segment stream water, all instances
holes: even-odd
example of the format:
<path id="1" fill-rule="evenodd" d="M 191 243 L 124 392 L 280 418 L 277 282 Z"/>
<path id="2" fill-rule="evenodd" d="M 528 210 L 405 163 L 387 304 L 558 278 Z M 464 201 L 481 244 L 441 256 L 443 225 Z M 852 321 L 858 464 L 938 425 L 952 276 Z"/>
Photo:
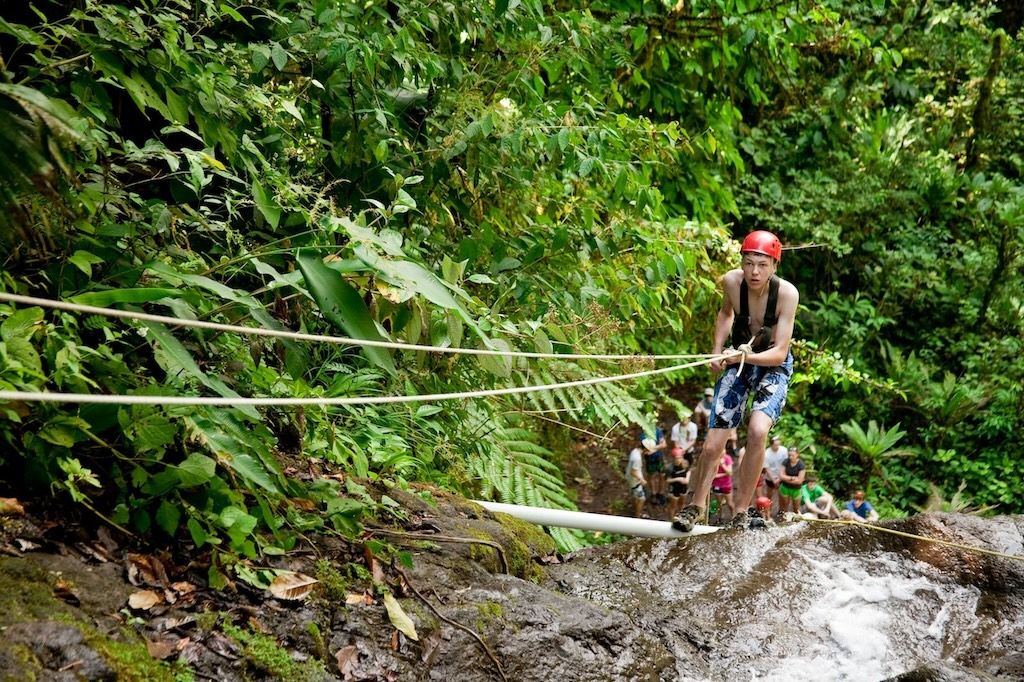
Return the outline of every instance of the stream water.
<path id="1" fill-rule="evenodd" d="M 972 671 L 966 679 L 1021 679 L 1020 659 L 1024 648 L 1024 562 L 994 557 L 860 528 L 799 523 L 760 531 L 723 531 L 711 536 L 681 540 L 635 541 L 583 553 L 551 571 L 563 590 L 624 613 L 637 626 L 659 639 L 672 655 L 673 665 L 656 673 L 658 678 L 685 680 L 885 680 L 928 666 Z M 1010 554 L 1023 555 L 1020 518 L 980 519 L 948 515 L 930 515 L 902 522 L 901 530 Z"/>

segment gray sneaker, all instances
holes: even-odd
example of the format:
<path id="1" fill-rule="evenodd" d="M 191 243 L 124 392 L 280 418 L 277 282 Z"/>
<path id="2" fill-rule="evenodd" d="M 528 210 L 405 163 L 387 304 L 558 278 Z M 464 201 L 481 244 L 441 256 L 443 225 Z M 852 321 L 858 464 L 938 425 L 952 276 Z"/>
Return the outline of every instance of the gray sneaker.
<path id="1" fill-rule="evenodd" d="M 688 533 L 692 531 L 696 523 L 703 515 L 704 511 L 701 507 L 692 504 L 686 506 L 680 511 L 672 522 L 672 528 L 684 533 Z"/>
<path id="2" fill-rule="evenodd" d="M 766 528 L 766 524 L 764 520 L 754 507 L 749 507 L 746 512 L 739 512 L 735 514 L 729 524 L 729 527 L 733 529 L 761 529 Z"/>

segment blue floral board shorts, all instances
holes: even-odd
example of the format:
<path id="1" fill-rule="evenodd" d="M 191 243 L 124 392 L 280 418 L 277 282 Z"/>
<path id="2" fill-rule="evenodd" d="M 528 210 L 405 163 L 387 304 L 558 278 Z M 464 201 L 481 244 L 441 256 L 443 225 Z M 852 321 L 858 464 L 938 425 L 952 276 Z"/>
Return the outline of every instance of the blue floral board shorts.
<path id="1" fill-rule="evenodd" d="M 753 392 L 752 411 L 759 411 L 768 415 L 774 423 L 778 421 L 785 404 L 793 368 L 793 353 L 789 353 L 782 365 L 771 367 L 744 365 L 742 375 L 738 375 L 738 365 L 731 365 L 720 377 L 716 383 L 709 428 L 720 429 L 729 429 L 738 427 L 742 422 L 748 402 Z"/>

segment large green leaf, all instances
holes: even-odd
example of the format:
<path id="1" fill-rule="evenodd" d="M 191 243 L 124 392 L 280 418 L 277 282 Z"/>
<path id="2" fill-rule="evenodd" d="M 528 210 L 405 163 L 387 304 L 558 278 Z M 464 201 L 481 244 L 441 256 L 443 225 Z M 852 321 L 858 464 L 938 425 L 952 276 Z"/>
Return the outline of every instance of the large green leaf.
<path id="1" fill-rule="evenodd" d="M 369 340 L 384 340 L 372 318 L 366 305 L 356 290 L 344 280 L 341 275 L 325 265 L 318 254 L 311 250 L 300 250 L 297 259 L 309 290 L 325 318 L 354 338 Z M 366 347 L 362 349 L 367 358 L 377 366 L 394 375 L 396 370 L 391 354 L 387 349 Z"/>
<path id="2" fill-rule="evenodd" d="M 169 375 L 177 371 L 183 371 L 200 381 L 203 385 L 224 397 L 239 398 L 239 394 L 225 384 L 220 378 L 211 376 L 203 372 L 187 349 L 160 324 L 148 322 L 142 324 L 149 330 L 149 334 L 158 345 L 158 356 Z M 255 420 L 261 419 L 259 413 L 251 406 L 240 406 L 236 409 Z"/>
<path id="3" fill-rule="evenodd" d="M 166 298 L 177 298 L 183 295 L 183 291 L 167 288 L 130 288 L 126 289 L 115 289 L 107 291 L 89 292 L 70 297 L 69 301 L 77 304 L 101 307 L 107 307 L 114 304 L 127 303 L 135 304 L 150 302 Z"/>
<path id="4" fill-rule="evenodd" d="M 156 262 L 149 264 L 147 271 L 165 281 L 174 284 L 185 283 L 213 293 L 228 301 L 232 301 L 245 307 L 254 320 L 266 328 L 277 330 L 286 330 L 285 326 L 265 309 L 264 305 L 252 295 L 247 292 L 239 291 L 205 276 L 181 272 L 164 263 Z M 280 338 L 280 342 L 296 360 L 296 366 L 288 369 L 295 375 L 300 375 L 308 365 L 308 354 L 302 344 Z"/>

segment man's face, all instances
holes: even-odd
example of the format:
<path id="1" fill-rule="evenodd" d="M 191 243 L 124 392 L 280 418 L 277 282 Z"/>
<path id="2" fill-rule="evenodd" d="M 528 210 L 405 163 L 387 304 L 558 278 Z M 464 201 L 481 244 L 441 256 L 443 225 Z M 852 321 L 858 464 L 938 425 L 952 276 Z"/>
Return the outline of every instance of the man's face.
<path id="1" fill-rule="evenodd" d="M 763 286 L 775 273 L 777 265 L 775 261 L 771 257 L 761 254 L 749 253 L 742 256 L 742 268 L 748 287 L 756 289 Z"/>

